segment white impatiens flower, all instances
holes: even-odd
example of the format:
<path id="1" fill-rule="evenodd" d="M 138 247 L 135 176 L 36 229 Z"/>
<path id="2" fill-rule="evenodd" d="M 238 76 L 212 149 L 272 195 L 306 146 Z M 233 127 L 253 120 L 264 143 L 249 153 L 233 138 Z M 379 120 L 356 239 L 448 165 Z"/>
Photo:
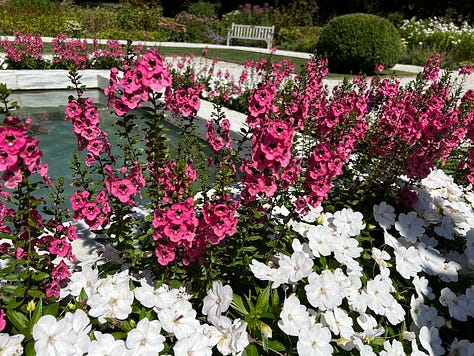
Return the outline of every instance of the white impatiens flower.
<path id="1" fill-rule="evenodd" d="M 342 289 L 333 274 L 330 270 L 323 270 L 321 274 L 317 274 L 316 272 L 312 272 L 308 277 L 308 284 L 304 287 L 306 292 L 307 298 L 310 304 L 314 307 L 323 310 L 333 309 L 342 304 L 343 296 Z"/>
<path id="2" fill-rule="evenodd" d="M 162 328 L 168 332 L 175 334 L 176 338 L 179 339 L 191 335 L 199 325 L 199 322 L 196 318 L 196 311 L 192 308 L 192 304 L 186 300 L 181 300 L 172 304 L 169 308 L 158 310 L 158 318 L 161 324 Z"/>
<path id="3" fill-rule="evenodd" d="M 95 340 L 91 341 L 88 350 L 88 356 L 109 356 L 126 355 L 127 353 L 124 340 L 116 340 L 113 335 L 109 334 L 103 334 L 98 331 L 94 331 Z"/>
<path id="4" fill-rule="evenodd" d="M 144 279 L 141 280 L 141 286 L 136 288 L 134 291 L 135 298 L 144 306 L 148 308 L 156 308 L 160 309 L 167 308 L 177 300 L 174 294 L 170 289 L 168 285 L 164 284 L 156 288 L 152 286 Z"/>
<path id="5" fill-rule="evenodd" d="M 438 315 L 438 311 L 436 308 L 428 306 L 423 303 L 423 298 L 416 298 L 412 295 L 411 304 L 411 308 L 410 312 L 414 323 L 419 329 L 424 326 L 428 327 L 434 327 L 439 328 L 445 325 L 445 319 L 441 316 Z"/>
<path id="6" fill-rule="evenodd" d="M 313 356 L 326 355 L 331 355 L 333 352 L 333 348 L 330 343 L 331 341 L 331 333 L 329 329 L 318 323 L 311 326 L 311 328 L 306 328 L 301 330 L 298 337 L 297 350 L 299 355 Z"/>
<path id="7" fill-rule="evenodd" d="M 385 229 L 390 229 L 391 227 L 395 222 L 396 217 L 395 210 L 393 207 L 385 202 L 382 202 L 381 204 L 373 206 L 373 214 L 375 219 L 380 226 Z"/>
<path id="8" fill-rule="evenodd" d="M 308 276 L 312 271 L 314 264 L 313 260 L 304 252 L 294 252 L 291 256 L 281 255 L 279 260 L 279 264 L 278 273 L 285 279 L 286 283 L 295 283 Z"/>
<path id="9" fill-rule="evenodd" d="M 381 250 L 375 247 L 373 247 L 371 251 L 371 255 L 375 262 L 378 264 L 379 268 L 384 269 L 388 268 L 387 262 L 386 261 L 390 260 L 391 257 L 390 257 L 389 253 L 384 250 Z"/>
<path id="10" fill-rule="evenodd" d="M 232 289 L 230 285 L 223 286 L 222 281 L 214 281 L 211 288 L 208 292 L 206 296 L 203 301 L 202 313 L 210 318 L 218 316 L 227 311 L 232 301 L 233 293 Z"/>
<path id="11" fill-rule="evenodd" d="M 357 318 L 357 324 L 361 327 L 363 331 L 356 333 L 357 337 L 361 339 L 371 339 L 376 337 L 382 335 L 385 331 L 383 327 L 376 328 L 378 323 L 374 317 L 369 314 L 361 313 Z"/>
<path id="12" fill-rule="evenodd" d="M 83 288 L 88 297 L 90 297 L 95 293 L 98 279 L 98 270 L 86 265 L 87 266 L 83 266 L 81 271 L 75 272 L 70 276 L 70 281 L 67 287 L 71 295 L 78 297 L 80 294 Z"/>
<path id="13" fill-rule="evenodd" d="M 151 321 L 147 318 L 143 318 L 138 323 L 135 329 L 128 332 L 125 343 L 127 350 L 129 350 L 135 355 L 156 355 L 164 349 L 164 345 L 165 337 L 160 334 L 161 328 L 160 322 L 156 320 Z"/>
<path id="14" fill-rule="evenodd" d="M 367 281 L 366 289 L 365 292 L 367 300 L 367 306 L 375 312 L 380 315 L 385 315 L 385 308 L 393 304 L 394 298 L 391 293 L 393 286 L 384 278 L 380 274 L 375 276 L 373 280 Z"/>
<path id="15" fill-rule="evenodd" d="M 466 356 L 474 355 L 474 343 L 469 341 L 469 340 L 464 339 L 459 341 L 456 337 L 449 348 L 449 355 L 453 355 Z"/>
<path id="16" fill-rule="evenodd" d="M 437 356 L 444 355 L 445 350 L 442 346 L 442 341 L 439 335 L 439 330 L 434 327 L 429 328 L 425 326 L 420 328 L 419 337 L 420 342 L 424 349 L 428 352 L 430 356 Z"/>
<path id="17" fill-rule="evenodd" d="M 385 349 L 380 352 L 380 356 L 405 356 L 406 354 L 403 347 L 402 343 L 397 340 L 393 339 L 395 340 L 392 340 L 392 343 L 388 340 L 384 342 L 384 348 Z"/>
<path id="18" fill-rule="evenodd" d="M 349 208 L 345 208 L 340 211 L 335 212 L 333 216 L 332 224 L 336 227 L 336 231 L 340 234 L 345 237 L 354 237 L 360 234 L 360 231 L 365 228 L 365 224 L 363 221 L 363 215 L 359 212 L 355 212 Z"/>
<path id="19" fill-rule="evenodd" d="M 251 341 L 247 332 L 247 323 L 240 319 L 235 319 L 234 321 L 224 316 L 222 316 L 213 320 L 214 325 L 218 331 L 218 340 L 216 346 L 219 352 L 223 355 L 240 355 Z"/>
<path id="20" fill-rule="evenodd" d="M 349 266 L 354 264 L 354 259 L 358 258 L 363 250 L 359 245 L 358 241 L 354 238 L 348 238 L 340 237 L 336 246 L 335 244 L 334 255 L 335 259 L 341 264 Z"/>
<path id="21" fill-rule="evenodd" d="M 469 302 L 466 296 L 462 295 L 458 296 L 447 287 L 446 287 L 441 290 L 439 301 L 443 306 L 447 306 L 449 311 L 450 316 L 460 321 L 467 321 L 468 314 L 470 316 Z"/>
<path id="22" fill-rule="evenodd" d="M 322 256 L 327 256 L 331 254 L 334 249 L 335 242 L 338 241 L 338 233 L 332 229 L 326 226 L 322 225 L 312 225 L 307 232 L 308 244 L 312 251 L 313 255 L 317 257 Z"/>
<path id="23" fill-rule="evenodd" d="M 396 259 L 396 269 L 401 276 L 406 279 L 416 276 L 418 272 L 422 271 L 422 261 L 419 255 L 418 251 L 413 245 L 408 248 L 401 246 L 395 249 L 394 252 Z"/>
<path id="24" fill-rule="evenodd" d="M 310 326 L 309 312 L 307 310 L 305 306 L 300 304 L 300 300 L 294 295 L 290 295 L 284 302 L 283 307 L 280 314 L 280 320 L 278 321 L 278 325 L 287 335 L 298 336 L 300 330 L 304 328 L 309 328 Z"/>
<path id="25" fill-rule="evenodd" d="M 414 243 L 416 242 L 418 237 L 420 237 L 424 234 L 425 230 L 423 226 L 423 219 L 419 218 L 416 212 L 411 211 L 407 214 L 399 214 L 398 220 L 395 224 L 395 228 L 400 234 L 402 236 L 408 241 Z"/>
<path id="26" fill-rule="evenodd" d="M 33 329 L 32 335 L 35 341 L 34 348 L 37 356 L 54 356 L 75 355 L 76 351 L 76 348 L 74 344 L 75 340 L 72 329 L 72 325 L 67 320 L 63 319 L 57 321 L 55 317 L 51 315 L 43 315 L 34 326 Z"/>
<path id="27" fill-rule="evenodd" d="M 0 333 L 0 355 L 9 356 L 18 356 L 23 355 L 23 349 L 22 342 L 25 336 L 21 334 L 11 336 L 5 333 Z"/>
<path id="28" fill-rule="evenodd" d="M 134 293 L 130 290 L 128 282 L 124 283 L 121 281 L 110 279 L 108 277 L 104 280 L 100 280 L 100 284 L 97 289 L 97 292 L 90 297 L 86 302 L 90 306 L 89 315 L 98 318 L 99 323 L 105 323 L 107 318 L 113 318 L 125 321 L 132 311 L 132 305 L 134 298 Z"/>
<path id="29" fill-rule="evenodd" d="M 322 316 L 322 322 L 328 326 L 332 333 L 336 335 L 340 335 L 341 338 L 348 340 L 350 340 L 354 334 L 354 331 L 352 327 L 353 321 L 343 309 L 337 307 L 333 310 L 326 311 Z"/>
<path id="30" fill-rule="evenodd" d="M 71 337 L 74 337 L 74 342 L 76 349 L 76 355 L 81 355 L 85 353 L 88 349 L 91 341 L 89 335 L 89 333 L 92 327 L 89 318 L 83 310 L 79 309 L 73 314 L 68 312 L 65 316 L 64 320 L 68 321 L 72 327 Z"/>
<path id="31" fill-rule="evenodd" d="M 414 276 L 412 280 L 412 283 L 419 297 L 424 296 L 431 300 L 435 298 L 435 296 L 433 292 L 432 293 L 432 288 L 428 286 L 428 281 L 424 276 L 420 277 L 418 276 Z"/>
<path id="32" fill-rule="evenodd" d="M 470 229 L 466 234 L 466 247 L 464 252 L 469 259 L 474 260 L 474 229 Z"/>
<path id="33" fill-rule="evenodd" d="M 212 356 L 212 348 L 208 346 L 208 340 L 201 332 L 195 332 L 190 335 L 186 337 L 179 339 L 174 346 L 173 349 L 175 355 L 182 355 L 205 356 Z"/>
<path id="34" fill-rule="evenodd" d="M 272 288 L 278 288 L 282 284 L 287 282 L 279 272 L 278 268 L 272 268 L 269 266 L 254 259 L 253 259 L 251 264 L 249 265 L 250 269 L 256 278 L 265 281 L 269 281 L 273 282 L 272 284 Z"/>

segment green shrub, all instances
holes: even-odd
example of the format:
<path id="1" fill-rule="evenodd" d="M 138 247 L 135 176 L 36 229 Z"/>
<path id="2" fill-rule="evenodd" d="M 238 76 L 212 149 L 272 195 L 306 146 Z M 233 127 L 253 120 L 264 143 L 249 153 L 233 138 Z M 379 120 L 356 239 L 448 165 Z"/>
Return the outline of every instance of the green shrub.
<path id="1" fill-rule="evenodd" d="M 156 41 L 158 42 L 169 41 L 169 39 L 166 32 L 158 30 L 154 31 L 145 32 L 138 30 L 111 29 L 110 29 L 97 32 L 94 37 L 101 39 L 113 39 L 122 40 L 145 41 Z"/>
<path id="2" fill-rule="evenodd" d="M 159 6 L 132 6 L 127 4 L 119 10 L 118 16 L 119 24 L 120 28 L 125 29 L 136 30 L 153 31 L 157 29 L 162 18 L 162 8 Z"/>
<path id="3" fill-rule="evenodd" d="M 182 35 L 184 42 L 203 43 L 219 44 L 224 42 L 224 38 L 223 34 L 224 30 L 221 26 L 221 23 L 214 17 L 199 16 L 186 12 L 180 12 L 175 18 L 176 22 L 185 26 L 186 30 Z"/>
<path id="4" fill-rule="evenodd" d="M 209 17 L 215 17 L 217 16 L 216 9 L 216 4 L 214 4 L 210 2 L 199 0 L 198 2 L 189 4 L 187 10 L 187 12 L 193 14 L 193 15 Z"/>
<path id="5" fill-rule="evenodd" d="M 346 15 L 334 18 L 327 25 L 323 27 L 317 46 L 317 50 L 320 55 L 328 58 L 329 70 L 333 72 L 346 73 L 373 73 L 375 64 L 383 64 L 387 69 L 396 64 L 401 53 L 401 40 L 398 31 L 389 20 L 373 15 L 359 13 Z"/>
<path id="6" fill-rule="evenodd" d="M 316 26 L 294 26 L 290 27 L 284 27 L 279 30 L 275 39 L 278 49 L 284 50 L 304 52 L 313 53 L 317 45 L 321 30 L 321 28 Z"/>

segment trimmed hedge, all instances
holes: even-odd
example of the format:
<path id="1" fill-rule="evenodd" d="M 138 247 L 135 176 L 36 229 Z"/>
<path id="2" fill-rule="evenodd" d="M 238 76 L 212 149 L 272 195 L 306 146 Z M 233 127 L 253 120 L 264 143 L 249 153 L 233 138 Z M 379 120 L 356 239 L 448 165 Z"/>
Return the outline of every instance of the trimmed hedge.
<path id="1" fill-rule="evenodd" d="M 389 20 L 378 16 L 360 13 L 356 13 L 337 17 L 331 20 L 323 29 L 316 48 L 318 53 L 323 56 L 328 58 L 328 64 L 330 72 L 347 73 L 372 73 L 376 64 L 383 64 L 387 69 L 396 64 L 400 56 L 402 48 L 400 36 L 397 30 Z"/>

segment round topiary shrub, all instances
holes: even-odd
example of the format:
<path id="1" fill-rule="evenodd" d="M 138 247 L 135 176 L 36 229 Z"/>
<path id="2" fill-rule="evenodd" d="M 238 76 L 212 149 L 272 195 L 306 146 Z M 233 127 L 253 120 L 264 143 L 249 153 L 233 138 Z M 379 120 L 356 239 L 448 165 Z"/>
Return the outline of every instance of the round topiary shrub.
<path id="1" fill-rule="evenodd" d="M 330 72 L 347 73 L 372 73 L 376 64 L 383 64 L 387 69 L 396 64 L 401 52 L 401 45 L 400 36 L 394 25 L 387 19 L 374 15 L 359 13 L 337 17 L 331 20 L 323 29 L 316 48 L 318 53 L 323 56 L 328 58 L 328 64 Z"/>

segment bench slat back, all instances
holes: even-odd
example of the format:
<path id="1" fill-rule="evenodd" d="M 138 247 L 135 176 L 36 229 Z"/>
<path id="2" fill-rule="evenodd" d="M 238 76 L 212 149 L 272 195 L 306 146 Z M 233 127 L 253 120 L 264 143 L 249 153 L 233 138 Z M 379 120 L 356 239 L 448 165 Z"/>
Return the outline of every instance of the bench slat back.
<path id="1" fill-rule="evenodd" d="M 237 39 L 262 40 L 267 42 L 267 46 L 270 50 L 272 44 L 274 31 L 274 26 L 259 26 L 238 24 L 232 23 L 231 29 L 229 31 L 227 37 L 227 45 L 230 46 L 230 39 L 234 38 Z"/>

